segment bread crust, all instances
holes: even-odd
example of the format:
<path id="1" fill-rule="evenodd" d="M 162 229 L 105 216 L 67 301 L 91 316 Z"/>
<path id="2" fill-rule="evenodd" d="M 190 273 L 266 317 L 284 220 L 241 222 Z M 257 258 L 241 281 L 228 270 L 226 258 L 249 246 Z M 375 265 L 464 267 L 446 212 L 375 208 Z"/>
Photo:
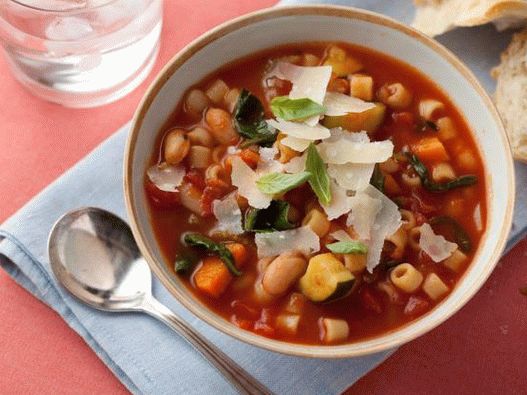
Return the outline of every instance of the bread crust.
<path id="1" fill-rule="evenodd" d="M 417 10 L 412 26 L 428 35 L 433 36 L 438 35 L 458 27 L 468 27 L 480 25 L 492 22 L 496 24 L 499 30 L 503 30 L 509 27 L 515 27 L 527 25 L 527 1 L 521 0 L 414 0 Z"/>
<path id="2" fill-rule="evenodd" d="M 501 64 L 492 70 L 491 74 L 497 81 L 496 91 L 494 97 L 496 105 L 502 119 L 510 140 L 514 158 L 527 163 L 527 28 L 518 33 L 514 34 L 512 41 L 507 48 L 501 55 Z"/>

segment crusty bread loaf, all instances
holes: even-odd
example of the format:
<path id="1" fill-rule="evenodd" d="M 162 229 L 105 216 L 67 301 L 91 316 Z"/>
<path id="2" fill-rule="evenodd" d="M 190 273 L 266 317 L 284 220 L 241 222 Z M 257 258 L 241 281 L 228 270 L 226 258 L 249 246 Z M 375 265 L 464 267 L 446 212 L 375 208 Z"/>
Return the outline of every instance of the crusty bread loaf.
<path id="1" fill-rule="evenodd" d="M 463 26 L 467 27 L 480 25 L 492 22 L 496 24 L 499 31 L 511 27 L 527 26 L 527 1 L 523 0 L 414 0 L 417 10 L 412 26 L 428 35 L 433 36 L 438 35 L 455 28 Z"/>
<path id="2" fill-rule="evenodd" d="M 512 40 L 508 47 L 501 55 L 501 64 L 492 70 L 493 77 L 497 79 L 497 86 L 495 96 L 495 100 L 509 137 L 515 159 L 521 160 L 527 162 L 527 29 L 524 30 L 514 35 Z"/>

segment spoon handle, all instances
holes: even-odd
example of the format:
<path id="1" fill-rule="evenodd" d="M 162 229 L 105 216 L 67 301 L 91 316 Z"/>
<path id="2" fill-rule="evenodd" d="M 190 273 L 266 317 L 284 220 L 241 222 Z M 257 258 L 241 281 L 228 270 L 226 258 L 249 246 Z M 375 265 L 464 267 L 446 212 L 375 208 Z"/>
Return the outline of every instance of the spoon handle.
<path id="1" fill-rule="evenodd" d="M 257 394 L 268 395 L 274 394 L 210 342 L 193 329 L 183 320 L 153 297 L 145 300 L 142 306 L 145 312 L 163 322 L 186 340 L 211 363 L 213 367 L 217 368 L 230 383 L 242 394 L 248 394 L 253 395 Z"/>

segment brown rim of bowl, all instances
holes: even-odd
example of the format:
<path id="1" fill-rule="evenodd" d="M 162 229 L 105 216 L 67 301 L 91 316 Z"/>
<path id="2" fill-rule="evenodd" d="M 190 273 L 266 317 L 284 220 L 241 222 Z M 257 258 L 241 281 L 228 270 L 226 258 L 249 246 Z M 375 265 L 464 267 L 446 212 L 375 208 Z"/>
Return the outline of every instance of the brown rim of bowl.
<path id="1" fill-rule="evenodd" d="M 144 231 L 138 226 L 132 187 L 132 165 L 135 146 L 143 120 L 155 97 L 169 78 L 191 57 L 199 50 L 222 36 L 256 22 L 278 17 L 301 15 L 324 15 L 365 21 L 397 30 L 419 41 L 433 50 L 450 63 L 467 80 L 480 96 L 499 127 L 502 143 L 510 148 L 508 138 L 498 113 L 489 97 L 476 78 L 458 58 L 442 45 L 414 29 L 383 15 L 349 7 L 317 5 L 307 6 L 276 7 L 258 11 L 227 21 L 197 38 L 177 53 L 163 68 L 147 91 L 135 113 L 125 149 L 124 166 L 124 184 L 126 208 L 132 230 L 141 251 L 155 275 L 176 299 L 195 315 L 202 320 L 220 331 L 246 343 L 271 351 L 297 356 L 323 358 L 345 358 L 365 355 L 392 349 L 416 338 L 433 329 L 455 313 L 478 291 L 495 267 L 504 248 L 511 225 L 515 190 L 513 161 L 511 151 L 507 150 L 508 187 L 511 192 L 507 199 L 507 207 L 500 236 L 492 253 L 489 262 L 475 280 L 473 285 L 464 292 L 460 301 L 440 319 L 391 340 L 357 348 L 360 344 L 373 342 L 387 335 L 392 335 L 414 324 L 429 314 L 400 327 L 383 334 L 357 342 L 333 346 L 321 346 L 290 343 L 267 338 L 242 330 L 215 314 L 211 315 L 207 307 L 200 308 L 192 298 L 188 298 L 175 287 L 172 279 L 165 275 L 163 267 L 166 263 L 157 261 L 145 242 Z M 480 247 L 472 260 L 477 260 L 482 251 Z M 487 240 L 488 230 L 482 237 L 481 246 Z M 491 221 L 491 216 L 487 214 L 487 230 Z M 490 174 L 486 170 L 486 178 L 489 183 Z"/>

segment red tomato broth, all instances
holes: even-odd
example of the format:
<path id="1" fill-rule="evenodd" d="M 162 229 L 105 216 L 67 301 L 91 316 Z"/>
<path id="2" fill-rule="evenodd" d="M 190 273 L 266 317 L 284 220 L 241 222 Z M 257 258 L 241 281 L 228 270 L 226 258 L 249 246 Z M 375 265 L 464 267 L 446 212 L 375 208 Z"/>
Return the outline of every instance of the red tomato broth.
<path id="1" fill-rule="evenodd" d="M 439 303 L 431 300 L 421 289 L 412 295 L 398 290 L 398 300 L 394 302 L 374 285 L 381 281 L 389 281 L 389 270 L 379 265 L 369 277 L 374 281 L 370 285 L 358 275 L 352 292 L 347 296 L 331 303 L 319 304 L 307 301 L 304 307 L 297 335 L 281 333 L 273 327 L 272 322 L 288 302 L 289 296 L 295 289 L 269 305 L 261 306 L 255 298 L 251 281 L 244 287 L 237 287 L 236 283 L 241 278 L 235 278 L 221 297 L 215 299 L 202 294 L 193 287 L 192 277 L 180 277 L 192 293 L 214 312 L 244 329 L 287 342 L 306 344 L 321 344 L 319 320 L 323 317 L 345 319 L 349 325 L 348 343 L 374 337 L 401 327 L 428 312 Z M 364 64 L 363 71 L 374 78 L 374 92 L 385 83 L 400 82 L 413 93 L 414 98 L 411 106 L 403 111 L 412 113 L 417 120 L 419 99 L 433 98 L 444 103 L 445 107 L 440 116 L 450 116 L 456 127 L 458 136 L 445 144 L 451 159 L 455 158 L 456 145 L 462 144 L 473 152 L 477 159 L 477 170 L 470 173 L 478 177 L 478 183 L 468 188 L 461 188 L 439 194 L 429 192 L 421 188 L 410 188 L 400 182 L 400 175 L 394 175 L 404 191 L 401 195 L 409 200 L 408 204 L 428 219 L 434 216 L 445 214 L 445 199 L 461 199 L 463 206 L 462 214 L 454 217 L 468 233 L 473 243 L 472 251 L 466 255 L 471 262 L 484 230 L 478 230 L 471 214 L 479 203 L 483 228 L 486 221 L 486 189 L 483 165 L 473 137 L 464 118 L 456 109 L 452 102 L 435 84 L 413 67 L 388 56 L 363 47 L 341 43 L 336 44 Z M 269 63 L 269 59 L 306 52 L 322 57 L 329 43 L 308 43 L 280 47 L 258 53 L 227 65 L 197 84 L 196 87 L 206 88 L 211 82 L 219 78 L 226 82 L 229 87 L 246 88 L 259 98 L 264 105 L 268 116 L 272 115 L 265 99 L 265 93 L 261 78 Z M 185 249 L 181 239 L 186 232 L 199 232 L 205 234 L 214 226 L 215 217 L 207 217 L 199 224 L 189 224 L 190 211 L 182 207 L 171 208 L 161 207 L 151 204 L 150 209 L 151 222 L 160 248 L 169 267 L 173 269 L 173 263 L 177 254 Z M 372 140 L 393 139 L 395 153 L 427 136 L 436 136 L 436 131 L 416 132 L 415 127 L 404 114 L 396 123 L 393 115 L 398 112 L 388 109 L 382 125 L 372 136 Z M 406 248 L 402 262 L 410 262 L 424 275 L 433 272 L 440 276 L 444 283 L 452 290 L 467 268 L 456 274 L 439 263 L 434 263 L 425 253 Z M 160 133 L 152 156 L 151 165 L 158 163 L 165 131 L 175 126 L 189 130 L 196 125 L 196 120 L 186 114 L 181 102 Z M 256 266 L 257 256 L 252 237 L 243 235 L 242 239 L 249 251 L 249 258 L 243 269 L 243 275 L 255 280 L 258 276 Z M 417 298 L 419 306 L 415 315 L 410 315 L 403 313 L 410 297 Z M 457 175 L 466 174 L 455 162 L 450 161 Z M 321 237 L 321 253 L 328 252 Z M 430 171 L 434 163 L 423 161 Z M 308 197 L 306 201 L 315 196 L 311 191 Z M 289 201 L 298 200 L 298 193 Z M 331 222 L 346 222 L 339 219 Z"/>

